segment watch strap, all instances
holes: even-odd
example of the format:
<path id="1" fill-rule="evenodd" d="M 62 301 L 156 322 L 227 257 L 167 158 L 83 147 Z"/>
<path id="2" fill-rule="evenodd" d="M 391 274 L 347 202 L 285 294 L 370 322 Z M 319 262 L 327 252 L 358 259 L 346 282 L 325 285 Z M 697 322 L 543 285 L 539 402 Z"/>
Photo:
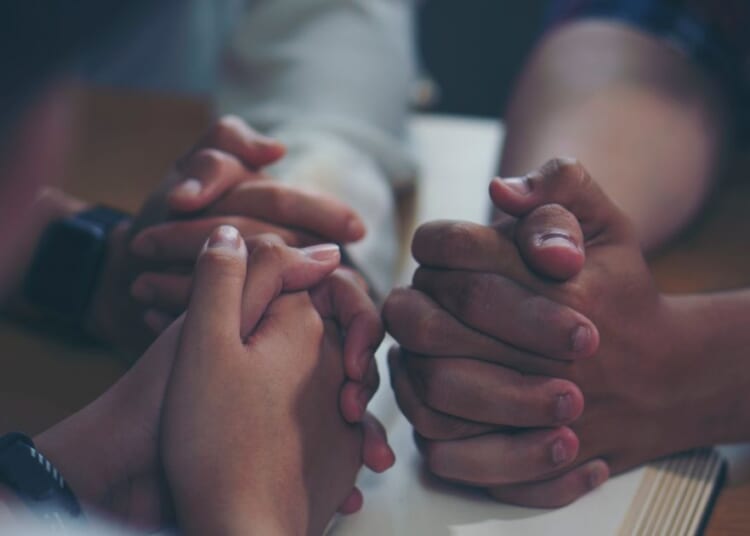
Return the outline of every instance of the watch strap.
<path id="1" fill-rule="evenodd" d="M 37 450 L 29 437 L 19 433 L 13 433 L 0 437 L 0 481 L 12 490 L 32 511 L 43 523 L 60 529 L 65 527 L 65 521 L 74 518 L 81 519 L 83 515 L 78 500 L 56 467 Z"/>

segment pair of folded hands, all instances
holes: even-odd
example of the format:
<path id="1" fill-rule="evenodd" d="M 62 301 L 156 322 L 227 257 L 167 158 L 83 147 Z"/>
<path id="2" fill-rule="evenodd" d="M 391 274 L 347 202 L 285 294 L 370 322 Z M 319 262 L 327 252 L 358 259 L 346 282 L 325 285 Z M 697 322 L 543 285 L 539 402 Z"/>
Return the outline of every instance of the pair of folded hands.
<path id="1" fill-rule="evenodd" d="M 298 529 L 320 533 L 335 511 L 355 512 L 363 501 L 353 482 L 362 464 L 381 472 L 394 462 L 382 426 L 365 410 L 380 381 L 373 357 L 384 333 L 380 316 L 359 274 L 341 267 L 338 245 L 362 239 L 365 224 L 342 201 L 278 184 L 262 170 L 283 156 L 284 147 L 255 133 L 239 120 L 226 117 L 176 166 L 176 172 L 131 224 L 114 232 L 110 255 L 89 321 L 93 333 L 115 344 L 143 347 L 161 333 L 132 370 L 98 402 L 39 437 L 64 469 L 72 430 L 94 428 L 103 416 L 137 433 L 118 432 L 122 462 L 107 461 L 109 484 L 94 483 L 68 462 L 83 497 L 140 524 L 159 525 L 176 516 L 182 526 L 201 532 L 218 523 L 230 528 L 266 527 L 264 534 Z M 501 501 L 547 508 L 567 504 L 604 482 L 610 475 L 661 455 L 706 443 L 706 433 L 685 433 L 687 420 L 712 418 L 718 407 L 704 403 L 722 388 L 719 381 L 693 388 L 703 366 L 698 341 L 688 335 L 696 317 L 688 301 L 661 296 L 653 283 L 632 226 L 578 162 L 559 159 L 524 177 L 492 181 L 489 195 L 502 217 L 487 226 L 458 222 L 432 222 L 418 229 L 411 248 L 420 265 L 409 288 L 392 290 L 383 307 L 382 320 L 399 344 L 389 355 L 391 382 L 400 408 L 415 427 L 415 438 L 430 470 L 444 479 L 486 488 Z"/>

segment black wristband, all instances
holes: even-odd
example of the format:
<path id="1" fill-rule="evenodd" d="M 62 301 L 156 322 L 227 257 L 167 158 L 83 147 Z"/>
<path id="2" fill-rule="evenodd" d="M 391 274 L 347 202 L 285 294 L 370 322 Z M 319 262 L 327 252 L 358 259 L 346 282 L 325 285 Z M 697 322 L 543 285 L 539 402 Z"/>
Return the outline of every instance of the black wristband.
<path id="1" fill-rule="evenodd" d="M 35 447 L 31 439 L 21 433 L 13 433 L 0 437 L 0 482 L 9 487 L 37 516 L 45 524 L 58 529 L 64 529 L 66 520 L 74 518 L 80 521 L 83 517 L 79 502 L 59 472 Z"/>
<path id="2" fill-rule="evenodd" d="M 105 207 L 96 207 L 70 217 L 51 223 L 43 234 L 25 281 L 24 294 L 30 303 L 41 310 L 55 316 L 69 324 L 79 326 L 83 323 L 107 255 L 107 242 L 109 234 L 119 223 L 128 218 L 127 214 Z"/>

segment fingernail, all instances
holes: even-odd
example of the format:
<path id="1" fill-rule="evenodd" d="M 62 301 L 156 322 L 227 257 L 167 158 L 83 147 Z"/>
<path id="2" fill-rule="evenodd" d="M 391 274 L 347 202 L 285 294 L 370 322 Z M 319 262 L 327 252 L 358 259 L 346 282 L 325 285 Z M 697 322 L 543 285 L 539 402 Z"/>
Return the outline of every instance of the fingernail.
<path id="1" fill-rule="evenodd" d="M 213 232 L 209 238 L 207 246 L 210 249 L 218 249 L 223 248 L 235 250 L 239 250 L 241 246 L 242 241 L 240 233 L 234 226 L 222 225 Z"/>
<path id="2" fill-rule="evenodd" d="M 152 238 L 147 235 L 138 235 L 133 241 L 130 246 L 131 252 L 138 256 L 149 257 L 156 255 L 157 251 L 157 244 Z"/>
<path id="3" fill-rule="evenodd" d="M 588 326 L 582 325 L 577 327 L 574 331 L 571 339 L 572 343 L 572 350 L 577 353 L 581 353 L 587 350 L 591 344 L 592 336 L 591 330 Z"/>
<path id="4" fill-rule="evenodd" d="M 195 197 L 202 191 L 203 187 L 202 183 L 198 180 L 193 178 L 189 178 L 182 182 L 175 188 L 174 193 L 181 196 L 190 197 Z"/>
<path id="5" fill-rule="evenodd" d="M 553 443 L 552 450 L 552 456 L 554 465 L 561 465 L 567 462 L 569 455 L 564 443 L 560 438 Z"/>
<path id="6" fill-rule="evenodd" d="M 564 233 L 558 232 L 550 232 L 539 236 L 536 242 L 538 246 L 543 248 L 548 247 L 560 247 L 571 248 L 579 250 L 578 246 L 570 236 Z"/>
<path id="7" fill-rule="evenodd" d="M 352 218 L 349 222 L 347 226 L 347 236 L 354 240 L 361 238 L 366 232 L 366 230 L 362 222 L 357 218 Z"/>
<path id="8" fill-rule="evenodd" d="M 327 262 L 335 259 L 339 260 L 341 255 L 339 246 L 335 244 L 322 244 L 305 248 L 302 250 L 305 255 L 313 260 L 320 262 Z"/>
<path id="9" fill-rule="evenodd" d="M 572 397 L 568 392 L 557 396 L 555 411 L 555 415 L 559 422 L 563 422 L 568 421 L 575 416 L 575 409 Z"/>
<path id="10" fill-rule="evenodd" d="M 130 286 L 130 293 L 132 297 L 143 304 L 149 304 L 153 302 L 155 297 L 155 291 L 153 287 L 139 279 Z"/>
<path id="11" fill-rule="evenodd" d="M 531 191 L 530 185 L 528 179 L 525 177 L 515 177 L 513 178 L 508 178 L 502 179 L 502 182 L 508 187 L 513 190 L 517 193 L 521 195 L 528 195 Z"/>

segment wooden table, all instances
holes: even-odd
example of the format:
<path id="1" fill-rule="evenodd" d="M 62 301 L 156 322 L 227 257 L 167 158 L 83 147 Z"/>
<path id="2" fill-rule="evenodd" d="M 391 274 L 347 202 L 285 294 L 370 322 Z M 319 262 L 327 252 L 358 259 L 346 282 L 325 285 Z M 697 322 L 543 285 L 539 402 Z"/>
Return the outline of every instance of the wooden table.
<path id="1" fill-rule="evenodd" d="M 67 190 L 89 201 L 108 204 L 135 212 L 147 194 L 161 179 L 172 162 L 185 151 L 210 123 L 211 109 L 205 102 L 166 96 L 134 94 L 98 90 L 81 92 L 77 115 L 78 125 L 73 154 L 65 174 Z M 81 341 L 72 341 L 50 333 L 42 333 L 7 321 L 0 323 L 0 341 L 3 361 L 0 378 L 0 403 L 5 410 L 0 417 L 0 433 L 9 430 L 24 430 L 32 435 L 83 406 L 112 384 L 126 369 L 124 362 L 113 353 Z M 745 180 L 744 170 L 750 169 L 750 158 L 737 160 L 730 168 L 719 195 L 711 200 L 699 222 L 686 232 L 675 244 L 652 260 L 652 267 L 661 288 L 668 292 L 687 292 L 724 289 L 750 285 L 750 252 L 747 246 L 750 229 L 750 180 Z M 706 532 L 710 536 L 750 535 L 750 483 L 722 490 Z"/>

